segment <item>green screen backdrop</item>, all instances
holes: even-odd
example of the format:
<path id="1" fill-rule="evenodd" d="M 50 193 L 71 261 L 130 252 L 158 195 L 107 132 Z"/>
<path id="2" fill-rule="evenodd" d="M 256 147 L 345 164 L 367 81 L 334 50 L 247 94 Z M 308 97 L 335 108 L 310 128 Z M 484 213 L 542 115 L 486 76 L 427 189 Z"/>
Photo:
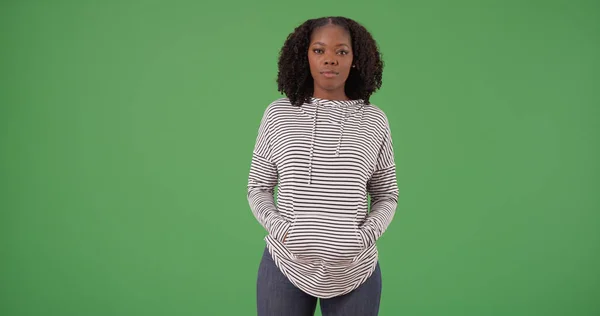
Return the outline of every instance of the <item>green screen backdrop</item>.
<path id="1" fill-rule="evenodd" d="M 309 1 L 5 1 L 0 6 L 0 316 L 182 315 L 255 315 L 255 281 L 266 233 L 253 216 L 246 200 L 247 176 L 258 125 L 265 107 L 281 95 L 276 91 L 277 55 L 286 35 L 307 18 L 342 14 L 363 23 L 378 41 L 386 64 L 383 87 L 371 100 L 388 114 L 394 140 L 400 198 L 395 219 L 379 242 L 383 289 L 380 315 L 524 315 L 600 315 L 600 172 L 599 168 L 600 64 L 600 4 L 596 1 Z"/>

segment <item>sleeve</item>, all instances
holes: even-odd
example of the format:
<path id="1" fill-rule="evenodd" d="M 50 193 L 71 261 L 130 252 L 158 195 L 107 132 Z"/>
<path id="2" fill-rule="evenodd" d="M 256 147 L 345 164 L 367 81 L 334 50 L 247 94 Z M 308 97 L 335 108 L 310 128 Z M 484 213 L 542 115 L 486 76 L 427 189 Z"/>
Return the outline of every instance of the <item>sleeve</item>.
<path id="1" fill-rule="evenodd" d="M 385 119 L 385 128 L 383 142 L 379 152 L 374 172 L 367 183 L 367 190 L 371 197 L 371 209 L 366 219 L 360 227 L 359 231 L 364 245 L 369 246 L 376 242 L 386 230 L 393 219 L 397 205 L 399 192 L 397 184 L 393 145 L 391 131 L 387 119 Z"/>
<path id="2" fill-rule="evenodd" d="M 249 205 L 253 214 L 258 221 L 267 231 L 272 236 L 276 239 L 282 241 L 291 224 L 281 216 L 274 201 L 274 189 L 278 181 L 278 172 L 275 164 L 273 163 L 271 155 L 271 132 L 269 122 L 269 108 L 267 108 L 264 113 L 259 127 L 250 167 L 247 190 L 247 197 Z"/>

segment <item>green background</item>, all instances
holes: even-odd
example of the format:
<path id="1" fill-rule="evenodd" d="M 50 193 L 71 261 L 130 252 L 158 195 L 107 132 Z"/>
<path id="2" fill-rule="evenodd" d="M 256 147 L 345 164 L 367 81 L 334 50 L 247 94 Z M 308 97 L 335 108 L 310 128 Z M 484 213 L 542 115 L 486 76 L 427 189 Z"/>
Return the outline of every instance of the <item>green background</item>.
<path id="1" fill-rule="evenodd" d="M 246 199 L 247 174 L 259 122 L 266 105 L 280 96 L 275 86 L 277 54 L 286 36 L 305 19 L 327 15 L 344 15 L 362 22 L 378 41 L 386 64 L 383 87 L 371 100 L 389 116 L 394 141 L 400 198 L 395 219 L 378 244 L 383 277 L 382 315 L 600 315 L 600 172 L 599 168 L 600 64 L 600 4 L 596 1 L 360 1 L 345 2 L 323 1 L 217 1 L 2 1 L 0 14 L 0 315 L 255 315 L 255 278 L 263 248 L 265 231 L 253 217 Z"/>

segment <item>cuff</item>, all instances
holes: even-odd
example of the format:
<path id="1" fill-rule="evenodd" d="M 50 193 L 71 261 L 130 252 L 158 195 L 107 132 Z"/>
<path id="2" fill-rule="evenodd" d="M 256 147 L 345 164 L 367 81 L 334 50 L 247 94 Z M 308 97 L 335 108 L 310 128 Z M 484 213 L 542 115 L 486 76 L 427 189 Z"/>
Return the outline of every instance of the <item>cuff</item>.
<path id="1" fill-rule="evenodd" d="M 291 226 L 291 223 L 287 221 L 283 221 L 277 228 L 273 230 L 271 234 L 274 238 L 283 243 L 283 240 L 286 234 L 289 230 Z"/>
<path id="2" fill-rule="evenodd" d="M 363 247 L 366 248 L 372 245 L 373 241 L 369 238 L 369 234 L 365 231 L 363 227 L 359 227 L 358 231 L 359 233 L 360 239 Z"/>

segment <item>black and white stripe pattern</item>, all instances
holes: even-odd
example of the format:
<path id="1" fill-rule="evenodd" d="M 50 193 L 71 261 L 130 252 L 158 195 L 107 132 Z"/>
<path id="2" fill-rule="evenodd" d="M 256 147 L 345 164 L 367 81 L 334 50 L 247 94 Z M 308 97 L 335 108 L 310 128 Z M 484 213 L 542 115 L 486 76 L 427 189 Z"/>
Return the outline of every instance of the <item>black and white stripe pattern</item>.
<path id="1" fill-rule="evenodd" d="M 292 283 L 310 295 L 322 298 L 328 298 L 348 293 L 364 282 L 374 271 L 378 257 L 376 242 L 385 231 L 393 218 L 397 204 L 398 192 L 391 132 L 385 112 L 373 105 L 365 105 L 361 100 L 337 101 L 314 98 L 300 107 L 291 105 L 287 98 L 280 98 L 267 107 L 261 120 L 250 167 L 248 183 L 248 201 L 253 214 L 268 233 L 264 240 L 276 264 Z M 371 195 L 371 210 L 369 213 L 367 194 Z M 278 189 L 276 204 L 273 196 L 276 185 Z"/>

